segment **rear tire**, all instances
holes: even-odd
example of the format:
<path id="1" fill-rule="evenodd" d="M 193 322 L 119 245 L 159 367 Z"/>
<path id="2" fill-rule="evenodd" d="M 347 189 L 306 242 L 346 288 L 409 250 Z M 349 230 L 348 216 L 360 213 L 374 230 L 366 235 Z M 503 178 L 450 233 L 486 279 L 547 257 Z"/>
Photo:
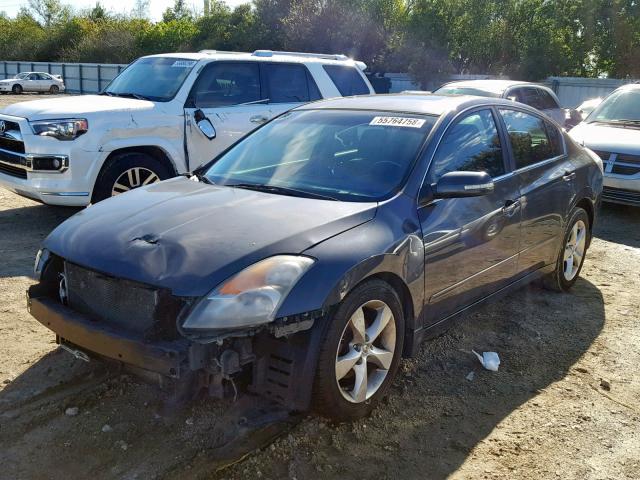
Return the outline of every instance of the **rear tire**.
<path id="1" fill-rule="evenodd" d="M 113 196 L 143 186 L 173 177 L 175 173 L 159 160 L 147 154 L 139 152 L 116 154 L 103 167 L 94 186 L 92 197 L 92 204 Z"/>
<path id="2" fill-rule="evenodd" d="M 21 85 L 17 84 L 14 84 L 12 88 L 12 93 L 18 95 L 23 93 L 23 88 Z"/>
<path id="3" fill-rule="evenodd" d="M 401 358 L 404 338 L 404 318 L 400 299 L 391 286 L 380 280 L 370 280 L 358 286 L 341 302 L 331 319 L 321 346 L 313 391 L 314 409 L 324 416 L 337 421 L 348 421 L 367 416 L 388 390 L 397 372 Z"/>
<path id="4" fill-rule="evenodd" d="M 49 90 L 50 94 L 54 94 L 54 95 L 59 93 L 59 87 L 55 85 L 52 85 Z"/>
<path id="5" fill-rule="evenodd" d="M 579 277 L 590 242 L 590 227 L 588 213 L 583 209 L 578 207 L 573 210 L 567 225 L 556 263 L 554 271 L 543 279 L 543 284 L 547 289 L 558 292 L 566 292 L 572 287 Z"/>

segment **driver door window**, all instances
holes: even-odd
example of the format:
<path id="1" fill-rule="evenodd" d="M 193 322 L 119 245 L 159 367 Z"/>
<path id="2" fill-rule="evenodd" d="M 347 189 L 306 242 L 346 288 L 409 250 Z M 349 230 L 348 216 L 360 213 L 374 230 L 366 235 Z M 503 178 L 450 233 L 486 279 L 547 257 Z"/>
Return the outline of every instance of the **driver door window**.
<path id="1" fill-rule="evenodd" d="M 474 112 L 455 123 L 448 129 L 443 138 L 433 159 L 428 177 L 430 183 L 436 183 L 439 178 L 446 173 L 454 171 L 485 171 L 493 178 L 506 174 L 503 152 L 494 118 L 491 110 L 487 109 Z"/>

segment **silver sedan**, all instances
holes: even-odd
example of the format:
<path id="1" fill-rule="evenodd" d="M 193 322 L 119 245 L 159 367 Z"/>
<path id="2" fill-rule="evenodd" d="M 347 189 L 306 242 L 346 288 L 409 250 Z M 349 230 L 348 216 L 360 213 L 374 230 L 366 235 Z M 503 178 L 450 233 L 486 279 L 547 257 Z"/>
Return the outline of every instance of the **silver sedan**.
<path id="1" fill-rule="evenodd" d="M 23 72 L 10 79 L 0 80 L 0 93 L 7 93 L 20 94 L 24 92 L 40 92 L 38 93 L 48 92 L 52 94 L 56 94 L 65 91 L 65 86 L 62 77 L 58 75 L 54 75 L 44 72 Z"/>

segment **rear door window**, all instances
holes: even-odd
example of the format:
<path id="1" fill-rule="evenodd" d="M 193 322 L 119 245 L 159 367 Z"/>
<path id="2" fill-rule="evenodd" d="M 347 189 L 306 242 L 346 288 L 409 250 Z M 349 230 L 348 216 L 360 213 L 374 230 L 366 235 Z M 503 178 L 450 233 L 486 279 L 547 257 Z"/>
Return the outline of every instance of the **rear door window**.
<path id="1" fill-rule="evenodd" d="M 494 178 L 506 173 L 503 151 L 495 121 L 491 110 L 487 109 L 471 113 L 448 128 L 436 152 L 429 171 L 429 183 L 435 183 L 444 174 L 454 171 L 484 171 Z"/>
<path id="2" fill-rule="evenodd" d="M 260 70 L 257 62 L 216 62 L 207 65 L 200 75 L 191 95 L 197 108 L 211 108 L 243 104 L 261 100 Z"/>
<path id="3" fill-rule="evenodd" d="M 336 65 L 324 65 L 323 67 L 325 71 L 329 76 L 342 96 L 365 95 L 370 94 L 369 89 L 356 68 L 356 67 Z"/>
<path id="4" fill-rule="evenodd" d="M 314 81 L 308 73 L 307 69 L 303 65 L 291 64 L 265 63 L 264 67 L 266 75 L 267 91 L 266 95 L 269 97 L 269 103 L 296 103 L 307 102 L 319 99 L 320 95 Z"/>
<path id="5" fill-rule="evenodd" d="M 500 114 L 504 120 L 511 144 L 515 162 L 517 169 L 523 168 L 544 160 L 557 156 L 554 152 L 554 148 L 548 135 L 544 120 L 531 114 L 520 111 L 505 109 L 500 109 Z"/>

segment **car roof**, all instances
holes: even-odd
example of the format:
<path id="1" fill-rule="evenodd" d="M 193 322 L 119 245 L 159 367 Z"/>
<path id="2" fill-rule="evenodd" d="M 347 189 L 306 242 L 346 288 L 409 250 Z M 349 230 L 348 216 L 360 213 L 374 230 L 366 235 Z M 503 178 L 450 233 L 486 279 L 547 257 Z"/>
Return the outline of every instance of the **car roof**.
<path id="1" fill-rule="evenodd" d="M 149 55 L 142 58 L 148 58 L 159 57 L 185 59 L 197 61 L 204 60 L 214 61 L 227 60 L 260 61 L 307 64 L 312 63 L 358 66 L 363 70 L 367 67 L 365 64 L 340 54 L 319 54 L 295 52 L 282 52 L 267 50 L 257 50 L 251 53 L 247 52 L 241 52 L 210 50 L 203 50 L 196 53 L 170 53 Z"/>
<path id="2" fill-rule="evenodd" d="M 379 94 L 375 95 L 369 95 L 335 98 L 306 104 L 295 109 L 296 110 L 332 109 L 353 110 L 364 110 L 419 114 L 434 115 L 439 116 L 450 111 L 459 110 L 478 105 L 504 105 L 514 107 L 514 102 L 507 100 L 496 98 L 462 95 L 407 94 Z"/>
<path id="3" fill-rule="evenodd" d="M 624 89 L 631 90 L 635 90 L 640 89 L 640 83 L 629 83 L 631 84 L 626 84 L 621 86 L 616 89 L 618 90 Z"/>
<path id="4" fill-rule="evenodd" d="M 439 88 L 452 86 L 464 88 L 474 88 L 497 94 L 501 94 L 508 89 L 515 86 L 530 86 L 541 87 L 541 85 L 533 84 L 528 82 L 511 80 L 469 80 L 465 81 L 460 81 L 450 82 Z"/>

